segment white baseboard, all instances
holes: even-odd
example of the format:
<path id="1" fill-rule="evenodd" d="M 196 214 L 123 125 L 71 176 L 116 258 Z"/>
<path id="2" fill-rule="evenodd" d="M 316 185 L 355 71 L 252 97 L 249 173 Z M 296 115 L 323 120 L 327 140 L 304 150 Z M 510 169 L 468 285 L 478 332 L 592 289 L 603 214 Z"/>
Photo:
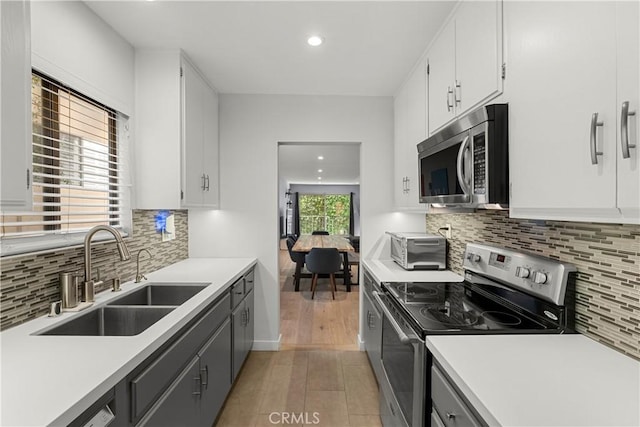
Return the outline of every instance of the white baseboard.
<path id="1" fill-rule="evenodd" d="M 365 351 L 365 343 L 362 339 L 361 335 L 359 333 L 357 337 L 359 349 L 361 351 Z"/>
<path id="2" fill-rule="evenodd" d="M 281 333 L 278 337 L 278 340 L 274 341 L 272 340 L 268 341 L 264 340 L 254 340 L 252 351 L 279 351 L 282 337 Z"/>

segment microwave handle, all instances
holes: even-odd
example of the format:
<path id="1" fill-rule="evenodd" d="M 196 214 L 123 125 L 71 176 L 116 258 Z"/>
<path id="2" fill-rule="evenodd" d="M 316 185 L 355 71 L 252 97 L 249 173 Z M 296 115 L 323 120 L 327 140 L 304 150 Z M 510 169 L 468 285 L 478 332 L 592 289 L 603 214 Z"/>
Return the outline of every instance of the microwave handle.
<path id="1" fill-rule="evenodd" d="M 438 246 L 442 243 L 440 241 L 436 240 L 432 241 L 419 241 L 421 242 L 415 241 L 414 240 L 413 245 L 418 246 Z"/>
<path id="2" fill-rule="evenodd" d="M 467 178 L 464 173 L 463 168 L 463 163 L 465 159 L 464 153 L 469 147 L 470 140 L 468 134 L 461 144 L 457 157 L 457 177 L 461 187 L 465 195 L 467 195 L 471 192 L 470 185 Z"/>

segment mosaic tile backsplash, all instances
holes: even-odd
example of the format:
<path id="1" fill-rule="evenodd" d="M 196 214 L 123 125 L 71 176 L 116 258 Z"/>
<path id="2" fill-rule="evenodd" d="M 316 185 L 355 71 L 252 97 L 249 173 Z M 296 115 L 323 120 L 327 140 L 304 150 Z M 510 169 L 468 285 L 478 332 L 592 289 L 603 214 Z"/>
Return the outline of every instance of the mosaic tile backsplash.
<path id="1" fill-rule="evenodd" d="M 58 273 L 63 272 L 82 271 L 84 263 L 84 252 L 82 247 L 78 247 L 39 254 L 29 254 L 0 258 L 0 331 L 48 313 L 50 303 L 60 299 Z M 188 257 L 188 214 L 186 210 L 171 211 L 175 215 L 176 239 L 165 242 L 161 242 L 161 235 L 155 231 L 154 216 L 158 211 L 134 210 L 132 236 L 124 239 L 131 254 L 131 260 L 121 262 L 114 242 L 97 242 L 92 244 L 92 265 L 94 273 L 100 268 L 101 279 L 105 282 L 95 293 L 110 289 L 113 277 L 120 277 L 122 283 L 136 279 L 136 257 L 140 249 L 147 248 L 153 257 L 143 252 L 140 256 L 140 265 L 142 273 L 149 273 Z"/>
<path id="2" fill-rule="evenodd" d="M 640 361 L 640 226 L 612 224 L 568 222 L 510 219 L 507 211 L 481 211 L 471 214 L 448 214 L 426 215 L 426 232 L 435 233 L 448 222 L 452 227 L 452 239 L 448 239 L 448 268 L 461 274 L 463 254 L 466 244 L 471 242 L 491 244 L 516 249 L 520 249 L 573 264 L 577 267 L 576 284 L 576 330 Z"/>

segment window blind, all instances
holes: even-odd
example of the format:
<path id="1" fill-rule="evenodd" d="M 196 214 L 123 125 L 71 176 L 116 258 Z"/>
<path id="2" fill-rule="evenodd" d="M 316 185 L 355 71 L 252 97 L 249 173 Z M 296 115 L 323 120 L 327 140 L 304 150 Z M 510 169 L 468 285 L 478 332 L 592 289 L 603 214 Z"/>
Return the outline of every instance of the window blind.
<path id="1" fill-rule="evenodd" d="M 32 148 L 33 154 L 32 165 L 33 209 L 29 212 L 13 212 L 2 215 L 2 239 L 54 234 L 77 233 L 86 231 L 99 223 L 121 228 L 123 224 L 123 213 L 128 187 L 124 182 L 126 157 L 118 138 L 121 117 L 116 111 L 86 97 L 50 78 L 34 71 L 32 75 Z"/>

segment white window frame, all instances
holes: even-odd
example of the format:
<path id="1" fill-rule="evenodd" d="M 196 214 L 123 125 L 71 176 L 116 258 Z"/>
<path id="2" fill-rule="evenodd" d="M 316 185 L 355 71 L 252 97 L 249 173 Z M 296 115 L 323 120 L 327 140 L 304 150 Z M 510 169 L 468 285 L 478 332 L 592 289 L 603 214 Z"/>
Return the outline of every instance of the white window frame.
<path id="1" fill-rule="evenodd" d="M 0 254 L 2 258 L 13 256 L 37 253 L 45 253 L 52 252 L 62 249 L 69 249 L 82 246 L 87 232 L 81 231 L 79 232 L 63 232 L 55 234 L 8 238 L 0 238 Z M 117 132 L 118 150 L 121 161 L 122 172 L 119 177 L 122 183 L 120 187 L 125 190 L 120 200 L 121 216 L 121 226 L 117 229 L 123 237 L 128 237 L 132 230 L 132 199 L 131 190 L 132 186 L 131 159 L 131 145 L 129 127 L 129 117 L 117 111 Z M 108 240 L 113 238 L 102 233 L 97 235 L 95 240 Z M 30 138 L 28 143 L 32 143 L 32 133 L 29 133 Z M 9 216 L 12 212 L 6 212 Z"/>

